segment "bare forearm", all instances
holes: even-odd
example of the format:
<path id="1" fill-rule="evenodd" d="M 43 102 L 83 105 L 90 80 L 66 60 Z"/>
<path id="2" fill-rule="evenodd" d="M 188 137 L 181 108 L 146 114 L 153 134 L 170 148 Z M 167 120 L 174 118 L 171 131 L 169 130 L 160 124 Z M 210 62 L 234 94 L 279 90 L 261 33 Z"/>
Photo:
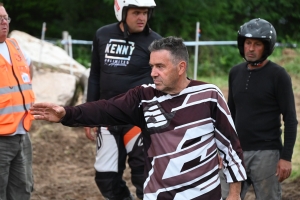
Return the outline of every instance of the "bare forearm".
<path id="1" fill-rule="evenodd" d="M 230 183 L 229 196 L 228 194 L 227 200 L 240 200 L 241 184 L 241 182 L 232 182 L 234 183 Z"/>

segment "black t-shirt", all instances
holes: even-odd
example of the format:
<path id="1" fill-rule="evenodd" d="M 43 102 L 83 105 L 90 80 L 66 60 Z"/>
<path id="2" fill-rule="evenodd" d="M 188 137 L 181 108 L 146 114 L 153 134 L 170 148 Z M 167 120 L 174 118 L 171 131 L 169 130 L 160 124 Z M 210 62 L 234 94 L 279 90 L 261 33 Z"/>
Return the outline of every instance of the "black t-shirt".
<path id="1" fill-rule="evenodd" d="M 285 69 L 273 62 L 269 61 L 264 67 L 254 70 L 248 70 L 246 62 L 233 67 L 230 72 L 229 77 L 229 88 L 228 105 L 232 114 L 240 140 L 243 151 L 282 149 L 281 158 L 287 160 L 291 160 L 292 154 L 297 132 L 297 121 L 294 98 L 291 79 Z M 282 146 L 281 137 L 281 115 L 284 122 L 284 146 Z"/>
<path id="2" fill-rule="evenodd" d="M 93 49 L 91 67 L 88 88 L 87 101 L 93 101 L 101 99 L 108 99 L 117 95 L 123 93 L 136 86 L 143 84 L 153 83 L 153 81 L 150 75 L 151 69 L 149 65 L 150 54 L 148 47 L 154 40 L 162 37 L 152 30 L 151 29 L 149 35 L 144 32 L 129 34 L 128 42 L 124 38 L 124 34 L 121 30 L 118 22 L 113 24 L 107 25 L 97 30 L 93 43 Z"/>

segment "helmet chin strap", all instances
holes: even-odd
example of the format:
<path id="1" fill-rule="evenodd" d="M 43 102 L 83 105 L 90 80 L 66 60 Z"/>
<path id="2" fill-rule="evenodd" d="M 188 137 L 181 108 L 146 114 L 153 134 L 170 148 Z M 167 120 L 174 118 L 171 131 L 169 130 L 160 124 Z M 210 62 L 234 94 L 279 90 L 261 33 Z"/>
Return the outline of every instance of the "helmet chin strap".
<path id="1" fill-rule="evenodd" d="M 124 34 L 123 32 L 124 36 L 124 38 L 128 43 L 128 38 L 130 34 L 128 25 L 127 24 L 124 20 L 123 22 Z M 150 32 L 150 28 L 148 23 L 147 23 L 143 31 L 147 36 Z"/>
<path id="2" fill-rule="evenodd" d="M 253 61 L 248 61 L 244 56 L 244 58 L 248 64 L 249 64 L 254 67 L 260 67 L 262 64 L 267 58 L 268 57 L 266 53 L 264 53 L 264 54 L 259 60 Z"/>
<path id="3" fill-rule="evenodd" d="M 124 33 L 124 38 L 128 44 L 129 30 L 128 26 L 125 21 L 123 21 L 123 26 L 124 30 L 123 35 Z"/>
<path id="4" fill-rule="evenodd" d="M 263 64 L 261 63 L 265 60 L 260 60 L 256 61 L 247 61 L 247 63 L 254 67 L 259 67 Z"/>
<path id="5" fill-rule="evenodd" d="M 150 27 L 148 23 L 148 21 L 143 31 L 147 34 L 145 35 L 149 35 L 150 31 Z"/>

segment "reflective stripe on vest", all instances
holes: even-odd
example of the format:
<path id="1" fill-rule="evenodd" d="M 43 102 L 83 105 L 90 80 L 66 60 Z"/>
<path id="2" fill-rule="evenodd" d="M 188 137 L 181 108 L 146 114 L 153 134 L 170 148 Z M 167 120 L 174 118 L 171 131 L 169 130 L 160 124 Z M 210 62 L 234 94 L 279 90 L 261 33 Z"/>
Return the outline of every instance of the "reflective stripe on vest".
<path id="1" fill-rule="evenodd" d="M 18 87 L 19 86 L 15 86 L 11 87 L 6 87 L 0 88 L 0 95 L 5 94 L 16 92 L 19 92 L 20 91 Z M 22 91 L 28 90 L 32 90 L 32 86 L 29 84 L 22 84 L 24 85 L 20 85 Z"/>
<path id="2" fill-rule="evenodd" d="M 24 105 L 17 105 L 15 106 L 8 106 L 4 108 L 0 108 L 0 115 L 13 114 L 15 112 L 25 112 Z M 26 104 L 25 106 L 28 111 L 31 105 L 32 104 L 30 104 Z"/>
<path id="3" fill-rule="evenodd" d="M 17 129 L 19 123 L 23 118 L 23 126 L 26 131 L 29 131 L 33 117 L 28 111 L 30 107 L 34 101 L 34 96 L 31 83 L 30 70 L 22 53 L 16 41 L 12 39 L 7 38 L 5 42 L 6 42 L 8 48 L 12 63 L 12 65 L 9 64 L 1 54 L 0 57 L 0 121 L 0 135 L 6 135 L 13 134 Z"/>

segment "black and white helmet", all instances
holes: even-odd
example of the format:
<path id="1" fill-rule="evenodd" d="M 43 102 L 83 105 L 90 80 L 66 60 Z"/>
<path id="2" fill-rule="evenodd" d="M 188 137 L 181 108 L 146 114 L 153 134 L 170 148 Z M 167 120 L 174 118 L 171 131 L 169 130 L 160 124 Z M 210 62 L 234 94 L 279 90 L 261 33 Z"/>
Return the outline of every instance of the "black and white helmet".
<path id="1" fill-rule="evenodd" d="M 238 47 L 240 54 L 249 64 L 254 65 L 254 66 L 259 64 L 265 60 L 269 55 L 271 55 L 274 49 L 276 41 L 277 35 L 276 36 L 276 31 L 272 24 L 264 19 L 257 18 L 249 21 L 242 25 L 238 31 L 238 35 L 237 39 Z M 262 56 L 259 60 L 251 62 L 246 60 L 244 53 L 244 43 L 246 38 L 250 38 L 259 39 L 264 43 L 264 52 Z"/>
<path id="2" fill-rule="evenodd" d="M 153 0 L 115 0 L 114 3 L 114 7 L 115 13 L 117 20 L 121 22 L 121 21 L 125 22 L 126 18 L 127 11 L 129 7 L 138 7 L 149 8 L 148 14 L 148 18 L 149 20 L 153 12 L 153 10 L 156 5 L 155 1 Z"/>

